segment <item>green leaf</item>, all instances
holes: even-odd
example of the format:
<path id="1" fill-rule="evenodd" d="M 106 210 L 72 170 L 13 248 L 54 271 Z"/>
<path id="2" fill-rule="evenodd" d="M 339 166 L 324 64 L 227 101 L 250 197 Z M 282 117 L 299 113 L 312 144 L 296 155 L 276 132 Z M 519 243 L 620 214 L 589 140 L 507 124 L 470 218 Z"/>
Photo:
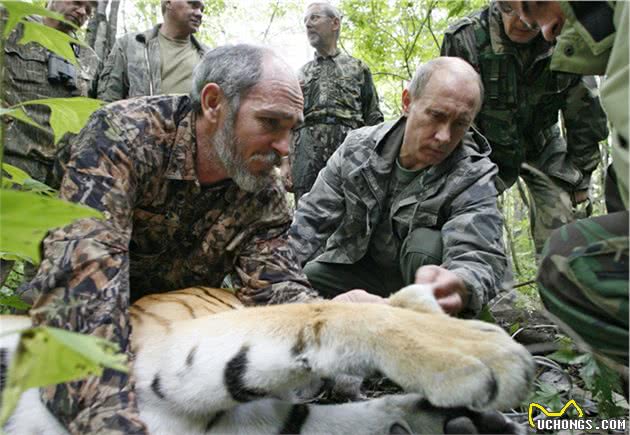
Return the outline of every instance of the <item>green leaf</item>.
<path id="1" fill-rule="evenodd" d="M 101 107 L 104 103 L 99 100 L 83 97 L 75 97 L 73 98 L 62 98 L 48 99 L 32 100 L 21 103 L 17 106 L 40 104 L 48 106 L 52 112 L 49 121 L 54 132 L 55 144 L 63 137 L 66 132 L 78 133 L 87 122 L 92 113 Z"/>
<path id="2" fill-rule="evenodd" d="M 17 309 L 22 311 L 27 310 L 31 307 L 31 305 L 23 301 L 19 296 L 15 295 L 0 295 L 0 306 L 4 306 Z"/>
<path id="3" fill-rule="evenodd" d="M 75 24 L 64 19 L 62 15 L 35 4 L 20 1 L 10 0 L 12 1 L 0 0 L 0 4 L 8 11 L 8 18 L 5 25 L 3 37 L 6 39 L 12 30 L 16 27 L 18 23 L 26 24 L 31 22 L 24 19 L 32 15 L 38 15 L 44 17 L 48 17 L 71 25 L 76 28 Z M 46 28 L 38 31 L 32 28 L 29 37 L 32 38 L 39 33 L 44 33 L 43 39 L 48 40 L 52 39 L 54 43 L 54 47 L 49 47 L 38 39 L 33 39 L 60 55 L 66 57 L 56 49 L 56 45 L 59 40 L 58 33 L 64 33 L 46 26 Z M 73 52 L 67 59 L 76 64 L 76 59 Z M 86 45 L 83 42 L 73 39 L 73 41 L 79 44 Z M 67 39 L 64 43 L 69 47 Z M 26 43 L 22 37 L 21 43 Z M 48 34 L 58 35 L 56 36 L 49 36 Z M 66 50 L 62 48 L 62 52 Z"/>
<path id="4" fill-rule="evenodd" d="M 38 327 L 22 331 L 20 342 L 9 369 L 5 388 L 2 395 L 2 408 L 0 414 L 0 428 L 4 424 L 13 411 L 22 393 L 31 388 L 42 387 L 84 378 L 90 376 L 100 376 L 105 367 L 127 373 L 128 369 L 126 356 L 118 353 L 118 347 L 113 343 L 98 337 L 85 335 L 54 328 Z"/>
<path id="5" fill-rule="evenodd" d="M 47 185 L 31 178 L 29 174 L 21 169 L 11 165 L 3 163 L 2 168 L 4 176 L 5 172 L 9 177 L 2 177 L 2 187 L 11 188 L 17 185 L 21 187 L 21 190 L 40 193 L 48 195 L 52 195 L 56 193 L 56 191 Z"/>
<path id="6" fill-rule="evenodd" d="M 19 107 L 7 109 L 0 109 L 0 116 L 8 116 L 16 119 L 26 123 L 34 127 L 44 130 L 46 130 L 46 128 L 37 123 L 30 118 L 26 113 L 23 108 Z"/>
<path id="7" fill-rule="evenodd" d="M 35 42 L 43 46 L 49 50 L 68 60 L 77 67 L 78 65 L 74 52 L 70 44 L 72 43 L 82 45 L 86 45 L 79 40 L 72 37 L 65 33 L 40 23 L 29 21 L 23 21 L 24 32 L 22 37 L 19 41 L 19 44 L 26 44 L 30 42 Z"/>
<path id="8" fill-rule="evenodd" d="M 496 324 L 496 320 L 490 310 L 488 305 L 484 305 L 479 315 L 478 314 L 478 319 L 489 323 Z"/>
<path id="9" fill-rule="evenodd" d="M 3 173 L 8 173 L 10 182 L 22 186 L 26 181 L 26 180 L 30 178 L 29 174 L 21 169 L 10 164 L 2 163 L 2 169 Z"/>
<path id="10" fill-rule="evenodd" d="M 520 328 L 520 324 L 521 323 L 517 322 L 515 323 L 509 327 L 509 331 L 510 335 L 512 335 L 516 333 Z"/>
<path id="11" fill-rule="evenodd" d="M 69 224 L 75 219 L 91 217 L 99 217 L 103 215 L 98 211 L 81 205 L 68 202 L 55 198 L 47 197 L 30 192 L 0 189 L 0 227 L 2 231 L 0 235 L 0 251 L 24 255 L 38 262 L 39 258 L 39 244 L 49 229 Z"/>

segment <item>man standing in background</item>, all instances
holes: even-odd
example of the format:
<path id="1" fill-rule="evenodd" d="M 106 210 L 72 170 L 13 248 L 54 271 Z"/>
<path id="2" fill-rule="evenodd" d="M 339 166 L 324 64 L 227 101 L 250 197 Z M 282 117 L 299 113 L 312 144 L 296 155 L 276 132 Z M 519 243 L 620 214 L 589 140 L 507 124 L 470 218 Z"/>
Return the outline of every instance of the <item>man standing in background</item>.
<path id="1" fill-rule="evenodd" d="M 530 209 L 531 232 L 538 255 L 553 229 L 590 214 L 589 187 L 592 173 L 600 161 L 599 142 L 607 137 L 606 117 L 600 106 L 594 77 L 551 71 L 550 66 L 554 45 L 543 38 L 539 28 L 531 28 L 521 21 L 507 1 L 492 1 L 488 7 L 456 22 L 446 31 L 441 52 L 442 56 L 456 56 L 465 59 L 481 74 L 485 90 L 484 106 L 474 122 L 490 143 L 492 150 L 490 158 L 500 168 L 496 186 L 502 191 L 512 186 L 520 176 L 526 183 L 532 198 Z M 562 113 L 565 134 L 562 133 L 558 115 L 559 109 Z M 553 185 L 538 174 L 536 170 L 550 178 Z M 521 167 L 526 162 L 532 169 Z"/>
<path id="2" fill-rule="evenodd" d="M 313 3 L 308 6 L 304 19 L 309 43 L 316 50 L 314 60 L 307 63 L 300 69 L 299 76 L 304 98 L 304 123 L 297 132 L 292 151 L 292 182 L 296 201 L 310 190 L 320 170 L 325 166 L 328 159 L 344 140 L 348 132 L 359 127 L 378 124 L 383 121 L 383 116 L 379 108 L 378 96 L 369 69 L 362 61 L 342 53 L 337 47 L 340 31 L 342 17 L 338 9 L 327 3 Z"/>
<path id="3" fill-rule="evenodd" d="M 162 0 L 161 5 L 164 23 L 144 32 L 125 35 L 116 42 L 109 56 L 99 79 L 98 98 L 110 102 L 133 97 L 141 96 L 190 92 L 192 80 L 192 71 L 208 49 L 192 36 L 201 27 L 204 5 L 202 1 L 171 0 Z"/>
<path id="4" fill-rule="evenodd" d="M 76 66 L 48 50 L 37 42 L 22 44 L 18 43 L 24 33 L 24 28 L 21 24 L 8 36 L 5 46 L 4 106 L 9 107 L 26 101 L 45 98 L 93 97 L 93 88 L 98 66 L 98 58 L 92 49 L 86 46 L 72 45 L 78 62 Z M 40 129 L 6 116 L 6 136 L 3 162 L 24 170 L 34 179 L 44 183 L 51 184 L 52 171 L 56 150 L 53 131 L 49 123 L 50 109 L 43 105 L 30 105 L 22 107 L 28 116 L 44 128 Z M 50 1 L 47 8 L 62 15 L 64 19 L 80 28 L 84 25 L 95 7 L 96 1 Z M 74 37 L 75 28 L 66 23 L 45 17 L 42 24 Z"/>

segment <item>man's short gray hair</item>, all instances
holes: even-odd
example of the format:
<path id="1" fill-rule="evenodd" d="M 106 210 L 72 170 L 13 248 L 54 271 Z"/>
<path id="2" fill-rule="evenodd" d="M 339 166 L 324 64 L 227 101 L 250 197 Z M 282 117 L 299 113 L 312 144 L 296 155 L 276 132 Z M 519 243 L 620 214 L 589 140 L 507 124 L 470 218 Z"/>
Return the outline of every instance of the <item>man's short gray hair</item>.
<path id="1" fill-rule="evenodd" d="M 340 27 L 335 34 L 336 40 L 338 40 L 340 35 L 341 23 L 343 16 L 338 8 L 327 2 L 313 2 L 307 6 L 306 10 L 314 6 L 318 6 L 322 9 L 320 10 L 329 17 L 338 19 L 340 23 Z"/>
<path id="2" fill-rule="evenodd" d="M 204 86 L 209 83 L 215 83 L 219 85 L 233 113 L 237 113 L 240 103 L 240 99 L 253 87 L 259 82 L 263 72 L 263 60 L 265 56 L 272 53 L 268 48 L 246 44 L 220 46 L 207 52 L 193 71 L 191 99 L 194 111 L 201 112 L 201 92 Z"/>
<path id="3" fill-rule="evenodd" d="M 448 66 L 447 60 L 443 57 L 438 57 L 427 62 L 419 66 L 416 71 L 408 87 L 408 90 L 412 99 L 416 99 L 422 96 L 427 84 L 430 80 L 434 72 L 442 67 Z M 479 74 L 476 74 L 476 77 L 480 92 L 479 107 L 479 111 L 483 103 L 484 89 L 483 83 Z"/>

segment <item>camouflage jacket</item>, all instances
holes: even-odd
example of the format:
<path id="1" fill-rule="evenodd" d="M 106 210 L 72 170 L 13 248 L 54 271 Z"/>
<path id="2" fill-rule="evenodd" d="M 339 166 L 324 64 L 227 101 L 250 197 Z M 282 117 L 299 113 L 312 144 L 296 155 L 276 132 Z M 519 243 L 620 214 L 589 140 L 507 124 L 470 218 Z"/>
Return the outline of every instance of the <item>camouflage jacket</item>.
<path id="1" fill-rule="evenodd" d="M 448 29 L 444 37 L 441 54 L 460 57 L 471 63 L 480 74 L 485 87 L 484 104 L 475 122 L 492 147 L 491 159 L 499 166 L 499 175 L 506 186 L 512 185 L 518 176 L 521 163 L 526 162 L 536 167 L 557 181 L 569 192 L 588 188 L 592 171 L 597 167 L 600 159 L 599 142 L 607 137 L 606 117 L 600 106 L 594 79 L 573 74 L 552 72 L 549 67 L 554 47 L 539 35 L 527 45 L 512 43 L 504 32 L 501 15 L 494 1 L 489 7 L 457 22 Z M 558 122 L 558 110 L 563 114 L 566 142 L 562 137 Z"/>
<path id="2" fill-rule="evenodd" d="M 109 55 L 99 78 L 98 93 L 98 99 L 110 102 L 140 96 L 149 96 L 161 94 L 161 60 L 158 37 L 160 25 L 149 30 L 138 33 L 125 35 L 117 40 Z M 207 51 L 208 47 L 200 43 L 195 37 L 191 35 L 191 40 L 201 56 Z"/>
<path id="3" fill-rule="evenodd" d="M 314 294 L 288 246 L 287 235 L 291 217 L 281 180 L 256 194 L 243 192 L 230 180 L 211 186 L 200 186 L 196 176 L 195 117 L 188 96 L 159 96 L 120 101 L 96 112 L 74 141 L 60 192 L 62 198 L 87 205 L 104 212 L 106 220 L 83 219 L 69 226 L 51 232 L 44 242 L 44 259 L 34 283 L 43 293 L 72 285 L 74 291 L 100 291 L 105 295 L 95 303 L 108 304 L 107 294 L 127 294 L 136 299 L 147 293 L 162 292 L 195 285 L 220 286 L 225 276 L 232 274 L 239 298 L 246 304 L 265 304 L 306 300 Z M 86 266 L 95 262 L 107 272 L 101 281 L 82 282 Z"/>
<path id="4" fill-rule="evenodd" d="M 551 66 L 552 70 L 590 74 L 606 75 L 601 87 L 601 101 L 613 128 L 612 155 L 622 199 L 627 207 L 629 203 L 628 186 L 630 154 L 628 150 L 628 143 L 630 139 L 630 123 L 628 103 L 630 97 L 628 78 L 630 69 L 628 40 L 630 5 L 626 2 L 591 2 L 583 4 L 567 2 L 561 2 L 562 9 L 567 19 L 562 31 L 558 38 L 557 47 L 552 59 Z"/>
<path id="5" fill-rule="evenodd" d="M 9 36 L 4 45 L 5 58 L 4 89 L 5 106 L 10 106 L 31 100 L 47 98 L 67 98 L 80 96 L 93 97 L 95 81 L 99 62 L 96 54 L 90 47 L 80 46 L 75 48 L 79 66 L 75 68 L 76 78 L 74 86 L 67 83 L 51 83 L 48 78 L 48 64 L 50 53 L 46 48 L 35 42 L 24 44 L 18 43 L 23 34 L 23 28 L 20 24 Z M 47 106 L 39 105 L 24 106 L 25 113 L 39 124 L 45 127 L 43 131 L 9 117 L 4 117 L 6 124 L 5 135 L 5 153 L 36 160 L 52 166 L 56 150 L 53 131 L 49 123 L 50 111 Z"/>
<path id="6" fill-rule="evenodd" d="M 383 213 L 390 213 L 394 230 L 402 241 L 411 230 L 424 227 L 441 230 L 443 238 L 443 266 L 461 276 L 468 288 L 471 296 L 468 308 L 475 312 L 493 296 L 502 280 L 507 263 L 501 240 L 503 221 L 496 204 L 497 191 L 493 182 L 497 172 L 496 166 L 487 157 L 490 151 L 488 144 L 477 145 L 469 133 L 461 145 L 443 162 L 427 169 L 418 184 L 414 184 L 409 196 L 400 195 L 389 210 L 381 210 L 387 194 L 391 172 L 402 142 L 406 118 L 401 118 L 397 123 L 389 122 L 352 131 L 320 173 L 311 191 L 300 200 L 290 231 L 290 241 L 302 264 L 312 259 L 324 247 L 324 252 L 316 258 L 320 261 L 347 264 L 355 263 L 367 253 L 372 234 Z"/>
<path id="7" fill-rule="evenodd" d="M 316 123 L 330 117 L 336 118 L 338 122 L 344 123 L 352 128 L 368 125 L 374 125 L 383 121 L 383 116 L 379 108 L 379 101 L 370 70 L 362 61 L 337 51 L 333 56 L 323 57 L 316 53 L 314 60 L 307 63 L 300 69 L 299 74 L 300 83 L 304 97 L 304 109 L 305 125 Z"/>

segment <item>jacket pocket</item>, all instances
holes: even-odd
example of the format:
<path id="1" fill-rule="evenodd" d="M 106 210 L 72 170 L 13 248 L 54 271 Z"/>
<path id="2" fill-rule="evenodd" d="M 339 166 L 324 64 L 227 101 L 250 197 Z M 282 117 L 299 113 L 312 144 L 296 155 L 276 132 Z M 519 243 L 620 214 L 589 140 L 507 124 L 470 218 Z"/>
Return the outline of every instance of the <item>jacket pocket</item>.
<path id="1" fill-rule="evenodd" d="M 33 44 L 27 44 L 23 46 L 15 46 L 11 45 L 4 48 L 6 53 L 5 65 L 7 69 L 8 77 L 17 82 L 43 84 L 48 84 L 48 57 L 46 51 L 38 47 L 33 48 Z"/>

